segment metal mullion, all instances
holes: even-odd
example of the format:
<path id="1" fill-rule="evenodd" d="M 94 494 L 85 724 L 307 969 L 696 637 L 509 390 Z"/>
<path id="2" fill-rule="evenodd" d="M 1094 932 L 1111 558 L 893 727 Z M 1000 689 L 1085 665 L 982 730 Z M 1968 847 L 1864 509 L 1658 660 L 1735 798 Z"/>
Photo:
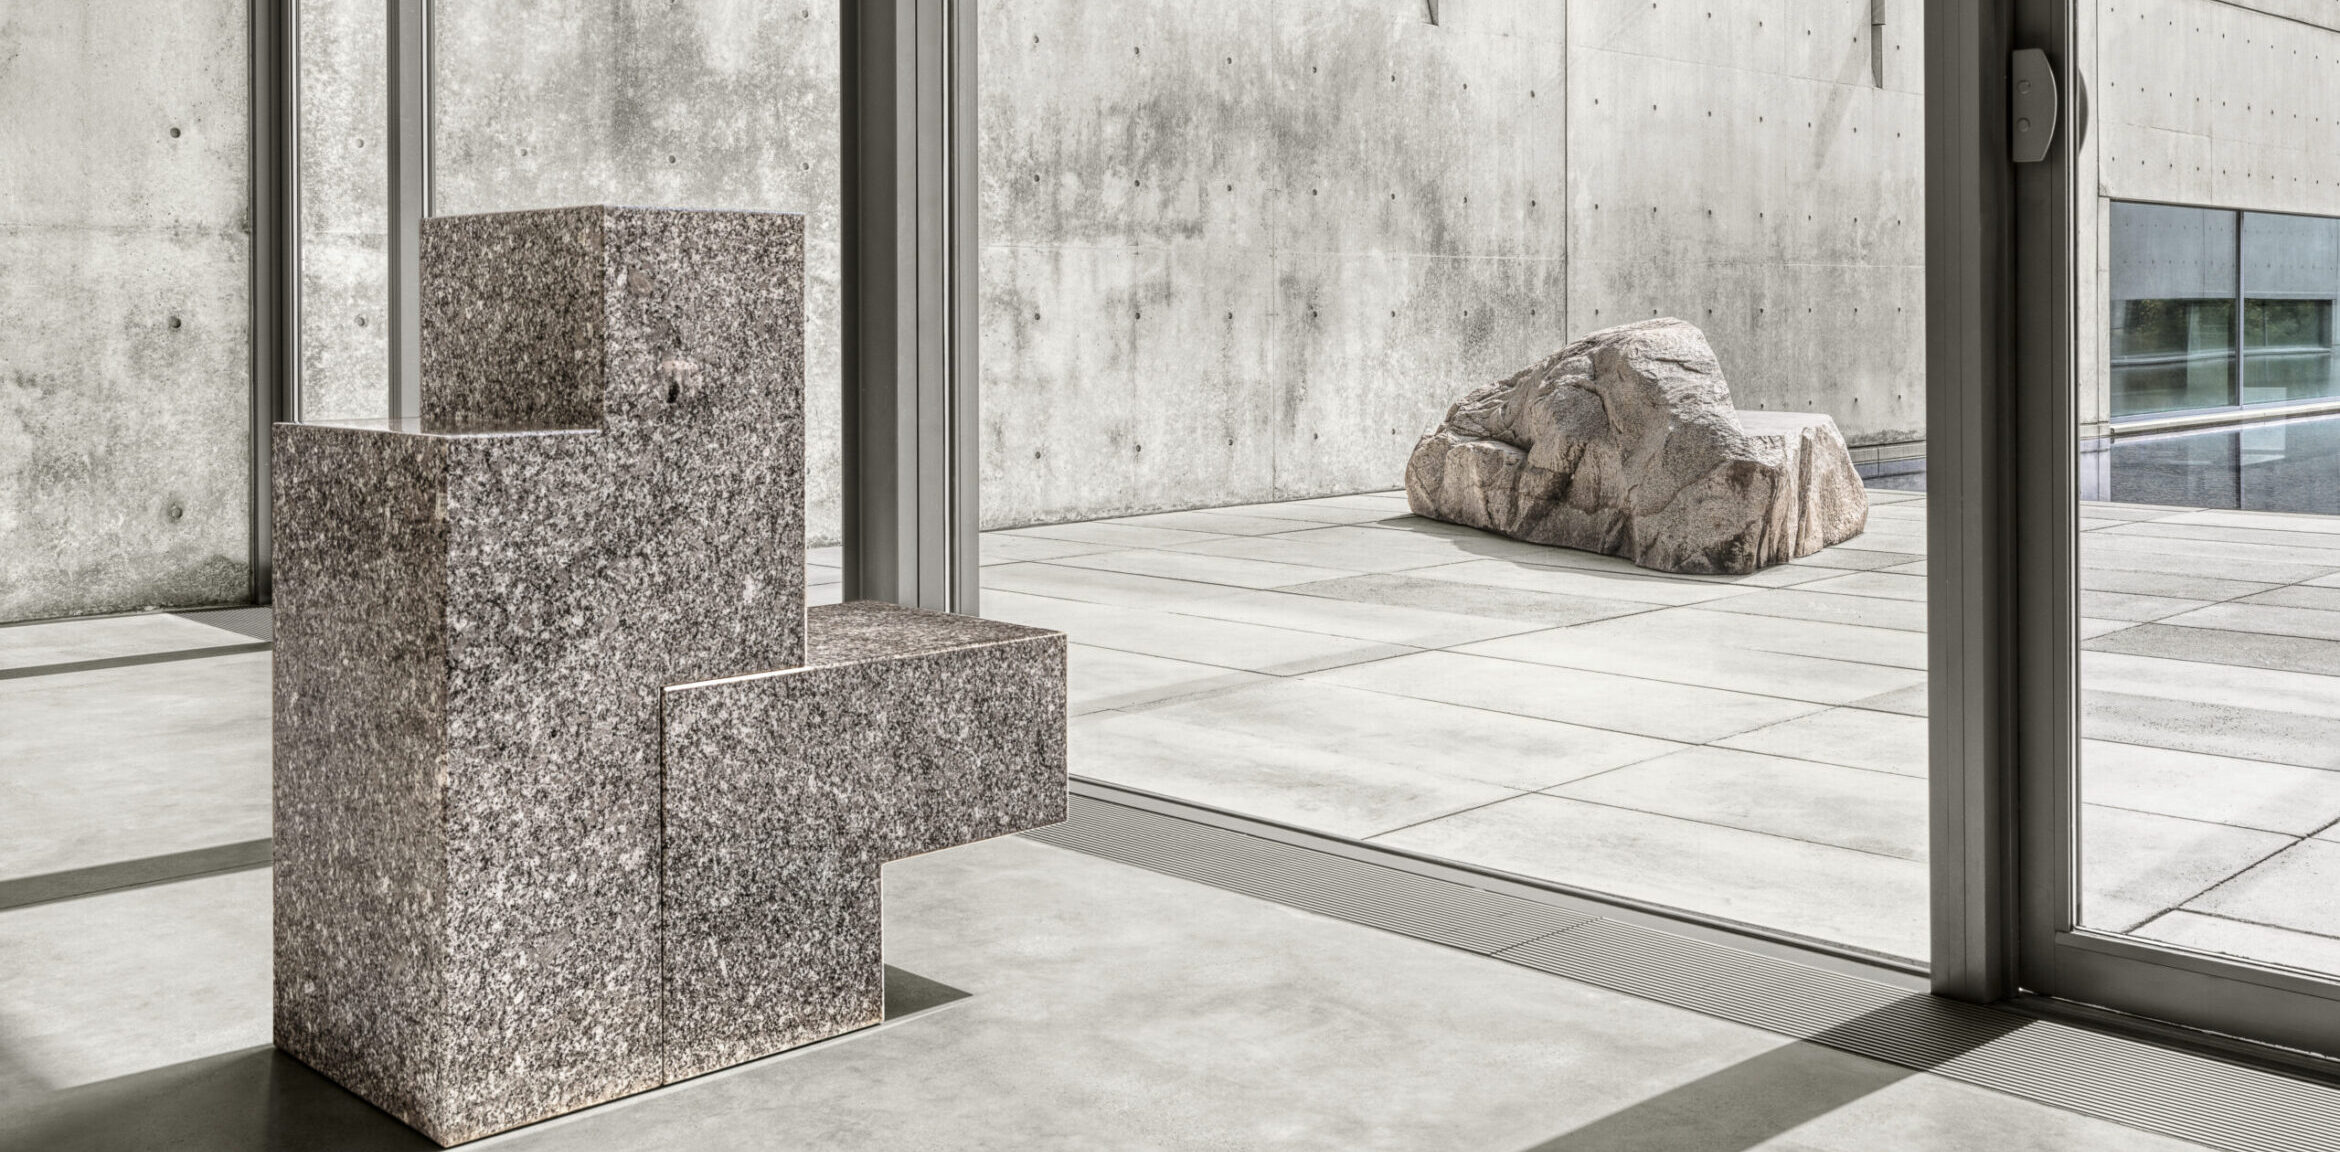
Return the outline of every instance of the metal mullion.
<path id="1" fill-rule="evenodd" d="M 914 570 L 920 605 L 949 608 L 945 583 L 949 556 L 945 534 L 951 482 L 948 453 L 950 379 L 949 330 L 951 287 L 948 280 L 950 229 L 949 114 L 951 103 L 947 88 L 949 37 L 949 0 L 920 0 L 914 5 L 916 72 L 913 82 L 916 95 L 917 294 L 918 310 L 914 325 L 917 365 L 915 396 L 916 554 Z"/>
<path id="2" fill-rule="evenodd" d="M 975 199 L 972 5 L 945 0 L 844 0 L 845 282 L 846 596 L 972 613 L 975 458 Z"/>
<path id="3" fill-rule="evenodd" d="M 389 343 L 388 414 L 394 420 L 420 416 L 419 350 L 419 241 L 421 221 L 430 213 L 431 185 L 430 125 L 429 0 L 386 0 L 387 106 Z"/>
<path id="4" fill-rule="evenodd" d="M 1927 331 L 1929 459 L 1929 627 L 1931 975 L 1937 994 L 1978 1002 L 1996 1001 L 2014 990 L 2013 812 L 2014 566 L 2007 526 L 2011 303 L 2004 289 L 2009 272 L 2011 185 L 2007 172 L 2006 81 L 2007 28 L 2001 4 L 1929 0 L 1926 10 Z"/>
<path id="5" fill-rule="evenodd" d="M 2234 211 L 2233 247 L 2235 262 L 2235 282 L 2233 329 L 2233 355 L 2230 371 L 2230 403 L 2238 408 L 2247 403 L 2247 268 L 2245 260 L 2247 211 L 2238 209 Z M 2238 505 L 2240 501 L 2240 462 L 2238 457 Z"/>
<path id="6" fill-rule="evenodd" d="M 250 183 L 251 212 L 248 599 L 257 605 L 270 602 L 272 586 L 272 428 L 279 419 L 298 420 L 298 231 L 297 227 L 298 77 L 297 0 L 251 0 L 249 11 Z"/>
<path id="7" fill-rule="evenodd" d="M 2014 707 L 2019 781 L 2015 794 L 2023 817 L 2016 888 L 2022 917 L 2019 953 L 2027 975 L 2051 973 L 2061 957 L 2053 938 L 2077 920 L 2081 859 L 2079 855 L 2077 374 L 2074 285 L 2076 151 L 2071 130 L 2060 130 L 2043 162 L 2012 166 L 2010 294 L 2014 356 L 2010 401 L 2016 452 L 2011 462 L 2016 491 L 2010 524 L 2020 571 L 2015 592 L 2019 689 Z M 2009 48 L 2042 48 L 2065 79 L 2063 123 L 2070 124 L 2073 0 L 2012 0 Z"/>
<path id="8" fill-rule="evenodd" d="M 981 427 L 980 422 L 980 281 L 979 38 L 978 34 L 979 0 L 944 0 L 949 8 L 949 135 L 945 163 L 950 176 L 949 218 L 951 263 L 947 271 L 952 291 L 949 312 L 951 394 L 949 400 L 948 455 L 952 497 L 947 514 L 946 574 L 953 612 L 980 614 Z"/>

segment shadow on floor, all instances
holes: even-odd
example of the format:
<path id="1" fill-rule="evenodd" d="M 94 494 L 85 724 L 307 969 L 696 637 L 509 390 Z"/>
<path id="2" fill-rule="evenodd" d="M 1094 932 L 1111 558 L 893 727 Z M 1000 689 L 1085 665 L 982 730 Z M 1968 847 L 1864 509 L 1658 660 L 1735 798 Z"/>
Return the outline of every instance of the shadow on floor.
<path id="1" fill-rule="evenodd" d="M 270 1046 L 202 1059 L 48 1094 L 26 1110 L 0 1118 L 0 1147 L 12 1152 L 123 1152 L 134 1149 L 169 1149 L 187 1152 L 241 1152 L 319 1149 L 352 1152 L 436 1149 L 436 1144 Z"/>
<path id="2" fill-rule="evenodd" d="M 0 1152 L 143 1152 L 166 1149 L 176 1152 L 398 1152 L 437 1149 L 437 1144 L 273 1047 L 262 1047 L 188 1062 L 41 1095 L 22 1105 L 12 1101 L 0 1114 Z M 888 966 L 885 970 L 885 1017 L 895 1021 L 969 996 L 964 991 Z"/>
<path id="3" fill-rule="evenodd" d="M 1986 1013 L 1919 994 L 1651 1097 L 1589 1124 L 1532 1146 L 1523 1152 L 1745 1152 L 1798 1127 L 1973 1050 L 2026 1024 L 2011 1013 Z M 1895 1037 L 1896 1060 L 1911 1055 L 1908 1063 L 1888 1063 L 1853 1053 L 1878 1050 L 1880 1037 Z"/>

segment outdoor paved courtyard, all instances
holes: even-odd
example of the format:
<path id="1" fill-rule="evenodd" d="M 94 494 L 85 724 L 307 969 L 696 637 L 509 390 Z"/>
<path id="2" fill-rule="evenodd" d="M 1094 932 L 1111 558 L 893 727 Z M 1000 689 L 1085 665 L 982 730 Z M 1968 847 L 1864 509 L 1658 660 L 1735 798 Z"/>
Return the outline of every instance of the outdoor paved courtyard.
<path id="1" fill-rule="evenodd" d="M 1268 819 L 1906 957 L 1926 956 L 1923 497 L 1876 491 L 1870 530 L 1843 548 L 1744 578 L 1662 577 L 1605 557 L 1523 544 L 1409 516 L 1397 495 L 1367 495 L 987 533 L 984 611 L 1072 634 L 1075 772 Z M 2340 519 L 2091 504 L 2087 529 L 2087 904 L 2092 925 L 2340 973 Z M 264 859 L 269 827 L 269 673 L 265 613 L 244 613 L 245 636 L 189 617 L 155 614 L 0 627 L 0 883 L 238 845 Z M 813 553 L 814 598 L 837 596 L 837 551 Z"/>
<path id="2" fill-rule="evenodd" d="M 985 534 L 984 614 L 1069 632 L 1073 645 L 1075 773 L 1302 827 L 1916 959 L 1927 955 L 1924 497 L 1875 490 L 1869 530 L 1843 547 L 1743 578 L 1664 576 L 1609 557 L 1531 545 L 1409 516 L 1401 493 L 1373 494 L 1020 529 Z M 2085 517 L 2086 923 L 2321 970 L 2340 966 L 2340 519 L 2091 503 Z"/>

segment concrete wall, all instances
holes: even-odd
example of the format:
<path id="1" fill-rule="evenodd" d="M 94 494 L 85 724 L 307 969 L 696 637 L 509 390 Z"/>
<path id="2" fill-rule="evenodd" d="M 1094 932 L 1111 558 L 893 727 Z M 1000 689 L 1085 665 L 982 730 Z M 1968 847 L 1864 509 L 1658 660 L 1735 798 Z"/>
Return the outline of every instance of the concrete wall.
<path id="1" fill-rule="evenodd" d="M 380 0 L 298 0 L 300 50 L 299 244 L 300 248 L 300 418 L 309 420 L 379 418 L 388 412 L 387 289 L 386 8 Z"/>
<path id="2" fill-rule="evenodd" d="M 1902 444 L 1922 437 L 1922 104 L 1915 0 L 1885 27 L 1883 85 L 1876 81 L 1869 0 L 1724 5 L 1641 0 L 1447 0 L 1434 26 L 1422 0 L 1322 0 L 1301 6 L 1200 6 L 1158 1 L 997 0 L 984 8 L 985 319 L 985 522 L 1003 525 L 1394 487 L 1414 441 L 1457 395 L 1604 325 L 1666 313 L 1707 327 L 1743 405 L 1832 412 L 1858 445 Z"/>
<path id="3" fill-rule="evenodd" d="M 984 0 L 985 520 L 997 526 L 1390 487 L 1414 438 L 1456 394 L 1599 326 L 1658 313 L 1706 326 L 1744 405 L 1829 411 L 1871 456 L 1923 450 L 1919 0 L 1888 0 L 1878 28 L 1867 0 L 1441 0 L 1347 0 L 1242 6 L 1150 0 Z M 236 599 L 245 579 L 246 152 L 245 7 L 220 0 L 18 0 L 0 12 L 0 238 L 13 276 L 0 287 L 0 618 Z M 603 200 L 807 211 L 814 234 L 811 525 L 832 540 L 837 524 L 836 7 L 825 0 L 436 0 L 439 210 L 468 212 Z M 2088 89 L 2081 274 L 2084 425 L 2102 428 L 2109 202 L 2116 198 L 2340 216 L 2340 18 L 2324 0 L 2110 0 L 2082 7 L 2079 61 Z M 304 415 L 369 416 L 383 409 L 382 10 L 373 0 L 300 0 Z"/>
<path id="4" fill-rule="evenodd" d="M 840 111 L 838 101 L 838 8 L 834 0 L 687 0 L 434 0 L 435 209 L 448 215 L 592 203 L 790 211 L 808 215 L 808 533 L 817 543 L 836 540 L 841 493 L 838 201 Z"/>
<path id="5" fill-rule="evenodd" d="M 984 317 L 983 473 L 986 524 L 1007 525 L 1388 487 L 1456 383 L 1489 377 L 1562 344 L 1566 331 L 1562 16 L 1556 6 L 1521 1 L 1446 3 L 1444 26 L 1430 26 L 1422 0 L 1318 0 L 1308 4 L 1196 5 L 1174 0 L 994 0 L 983 8 Z"/>
<path id="6" fill-rule="evenodd" d="M 1684 318 L 1707 330 L 1741 408 L 1828 412 L 1852 442 L 1891 456 L 1923 450 L 1924 407 L 1923 49 L 1919 0 L 1888 0 L 1883 29 L 1873 26 L 1870 0 L 1722 3 L 1705 0 L 1570 0 L 1569 193 L 1571 253 L 1569 317 L 1580 332 L 1661 314 Z"/>
<path id="7" fill-rule="evenodd" d="M 2340 217 L 2340 5 L 2307 0 L 2107 0 L 2087 8 L 2082 48 L 2093 55 L 2093 124 L 2084 147 L 2083 170 L 2095 172 L 2094 223 L 2080 238 L 2083 271 L 2082 378 L 2095 385 L 2082 393 L 2084 432 L 2101 432 L 2109 415 L 2109 376 L 2104 367 L 2109 336 L 2110 204 L 2119 199 Z"/>
<path id="8" fill-rule="evenodd" d="M 0 620 L 242 600 L 248 593 L 249 441 L 248 14 L 241 0 L 11 0 L 0 8 L 0 269 L 0 482 Z"/>

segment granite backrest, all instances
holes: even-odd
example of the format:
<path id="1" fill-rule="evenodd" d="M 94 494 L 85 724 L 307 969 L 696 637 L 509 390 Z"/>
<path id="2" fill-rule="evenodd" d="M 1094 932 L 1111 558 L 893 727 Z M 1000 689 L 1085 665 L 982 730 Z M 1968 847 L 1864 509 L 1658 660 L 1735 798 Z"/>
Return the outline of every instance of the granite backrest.
<path id="1" fill-rule="evenodd" d="M 426 219 L 420 245 L 421 409 L 424 430 L 439 432 L 529 429 L 619 429 L 657 425 L 686 409 L 702 419 L 771 412 L 776 390 L 802 387 L 796 367 L 803 355 L 802 281 L 786 272 L 801 265 L 805 231 L 801 215 L 591 207 Z M 780 407 L 801 412 L 798 397 Z"/>

